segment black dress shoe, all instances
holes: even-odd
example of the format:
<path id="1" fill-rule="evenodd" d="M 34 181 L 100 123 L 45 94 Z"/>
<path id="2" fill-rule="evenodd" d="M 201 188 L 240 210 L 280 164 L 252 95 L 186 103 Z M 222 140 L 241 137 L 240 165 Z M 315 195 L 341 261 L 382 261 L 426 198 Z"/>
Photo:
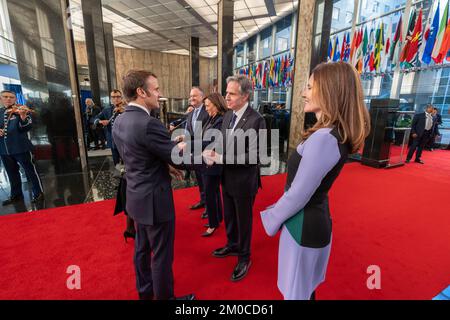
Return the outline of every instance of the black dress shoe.
<path id="1" fill-rule="evenodd" d="M 424 162 L 422 160 L 418 159 L 416 159 L 415 162 L 417 163 L 424 164 Z"/>
<path id="2" fill-rule="evenodd" d="M 251 265 L 251 261 L 247 261 L 245 262 L 239 262 L 236 266 L 232 274 L 231 279 L 232 282 L 238 281 L 242 279 L 246 276 Z"/>
<path id="3" fill-rule="evenodd" d="M 229 255 L 237 256 L 238 254 L 238 252 L 226 246 L 227 247 L 220 248 L 213 251 L 213 256 L 221 258 L 224 257 L 231 256 Z"/>
<path id="4" fill-rule="evenodd" d="M 5 206 L 16 202 L 23 201 L 24 198 L 23 195 L 18 196 L 10 197 L 1 203 L 3 204 L 1 205 Z"/>
<path id="5" fill-rule="evenodd" d="M 205 204 L 201 202 L 199 202 L 195 204 L 190 207 L 191 210 L 195 210 L 197 209 L 204 208 L 205 206 Z"/>
<path id="6" fill-rule="evenodd" d="M 200 236 L 204 237 L 208 237 L 212 235 L 213 235 L 213 234 L 217 228 L 211 228 L 212 231 L 208 232 L 209 231 L 206 231 Z"/>
<path id="7" fill-rule="evenodd" d="M 44 200 L 44 193 L 40 192 L 42 193 L 40 193 L 32 198 L 31 202 L 34 203 L 40 202 L 40 201 Z"/>
<path id="8" fill-rule="evenodd" d="M 205 224 L 204 227 L 209 228 L 211 226 L 209 224 Z"/>
<path id="9" fill-rule="evenodd" d="M 136 234 L 128 231 L 124 231 L 124 234 L 123 234 L 126 244 L 127 242 L 127 238 L 131 238 L 135 239 Z"/>
<path id="10" fill-rule="evenodd" d="M 149 294 L 139 293 L 139 300 L 152 300 L 154 299 L 154 295 L 153 294 Z"/>
<path id="11" fill-rule="evenodd" d="M 206 210 L 202 213 L 201 218 L 202 219 L 207 219 L 208 218 L 208 214 L 207 214 Z"/>
<path id="12" fill-rule="evenodd" d="M 188 295 L 177 297 L 176 297 L 173 299 L 171 300 L 195 300 L 195 295 L 193 294 L 188 294 Z"/>

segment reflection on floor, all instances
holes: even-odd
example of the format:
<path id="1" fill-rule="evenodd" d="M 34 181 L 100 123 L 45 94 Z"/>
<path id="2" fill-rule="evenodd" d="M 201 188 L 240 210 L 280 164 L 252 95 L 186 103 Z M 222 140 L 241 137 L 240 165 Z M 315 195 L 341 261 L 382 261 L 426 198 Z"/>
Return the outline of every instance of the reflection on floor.
<path id="1" fill-rule="evenodd" d="M 45 200 L 41 203 L 36 205 L 31 203 L 32 194 L 31 189 L 31 185 L 27 181 L 24 173 L 21 169 L 22 183 L 22 187 L 24 195 L 24 201 L 5 206 L 1 206 L 1 202 L 8 198 L 10 190 L 9 183 L 3 166 L 0 161 L 0 215 L 31 211 L 48 208 L 79 204 L 115 198 L 117 192 L 118 180 L 115 176 L 115 169 L 111 156 L 105 156 L 97 155 L 93 157 L 89 157 L 89 171 L 85 173 L 57 174 L 53 172 L 49 172 L 48 167 L 45 162 L 39 161 L 36 166 L 41 177 L 44 190 Z M 284 159 L 272 158 L 270 165 L 263 165 L 261 171 L 263 175 L 271 175 L 285 172 L 286 166 Z M 176 189 L 194 186 L 196 183 L 194 177 L 194 173 L 192 173 L 188 180 L 182 181 L 173 180 L 173 188 Z M 193 198 L 193 202 L 197 201 Z"/>

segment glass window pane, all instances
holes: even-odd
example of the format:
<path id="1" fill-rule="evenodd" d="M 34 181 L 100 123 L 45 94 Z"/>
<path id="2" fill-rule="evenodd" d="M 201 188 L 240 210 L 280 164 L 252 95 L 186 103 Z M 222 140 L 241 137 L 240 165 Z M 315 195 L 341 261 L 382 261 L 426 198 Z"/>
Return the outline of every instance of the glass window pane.
<path id="1" fill-rule="evenodd" d="M 337 1 L 334 1 L 333 6 L 333 17 L 332 21 L 331 26 L 332 33 L 337 30 L 341 30 L 345 28 L 351 29 L 353 19 L 354 7 L 354 0 L 341 0 Z"/>
<path id="2" fill-rule="evenodd" d="M 238 68 L 244 65 L 244 44 L 238 44 L 236 47 L 236 67 Z"/>
<path id="3" fill-rule="evenodd" d="M 387 13 L 392 10 L 399 8 L 406 5 L 406 0 L 393 0 L 381 1 L 365 0 L 361 0 L 360 9 L 360 18 L 359 22 L 362 22 L 378 17 L 383 14 Z"/>
<path id="4" fill-rule="evenodd" d="M 260 35 L 261 36 L 260 41 L 260 45 L 259 49 L 260 53 L 260 58 L 264 58 L 269 56 L 270 54 L 271 56 L 272 42 L 272 28 L 270 27 L 262 31 Z"/>
<path id="5" fill-rule="evenodd" d="M 292 15 L 287 15 L 289 16 L 285 17 L 278 22 L 277 21 L 276 28 L 276 52 L 279 52 L 287 50 L 290 48 L 291 30 L 292 19 Z"/>

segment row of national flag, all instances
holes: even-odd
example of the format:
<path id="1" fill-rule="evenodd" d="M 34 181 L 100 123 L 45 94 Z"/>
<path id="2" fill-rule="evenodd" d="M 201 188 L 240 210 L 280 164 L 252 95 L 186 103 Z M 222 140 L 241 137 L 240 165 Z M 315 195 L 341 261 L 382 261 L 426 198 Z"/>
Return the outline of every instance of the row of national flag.
<path id="1" fill-rule="evenodd" d="M 278 87 L 287 87 L 292 85 L 293 73 L 293 66 L 294 60 L 290 53 L 276 57 L 273 57 L 267 60 L 244 67 L 239 69 L 238 73 L 245 75 L 252 81 L 253 89 L 258 89 Z"/>
<path id="2" fill-rule="evenodd" d="M 368 29 L 367 26 L 356 29 L 353 37 L 350 42 L 350 32 L 345 32 L 340 43 L 340 37 L 336 36 L 333 40 L 330 39 L 328 47 L 328 61 L 345 61 L 355 66 L 359 73 L 385 73 L 399 66 L 403 69 L 418 67 L 420 62 L 427 65 L 433 62 L 440 65 L 445 60 L 450 61 L 450 34 L 449 1 L 447 0 L 445 7 L 440 9 L 439 0 L 435 12 L 431 8 L 424 26 L 422 9 L 417 10 L 412 8 L 407 27 L 406 39 L 403 41 L 402 22 L 401 14 L 394 33 L 391 24 L 385 31 L 385 24 L 381 21 L 377 27 Z M 443 9 L 443 15 L 439 12 Z"/>

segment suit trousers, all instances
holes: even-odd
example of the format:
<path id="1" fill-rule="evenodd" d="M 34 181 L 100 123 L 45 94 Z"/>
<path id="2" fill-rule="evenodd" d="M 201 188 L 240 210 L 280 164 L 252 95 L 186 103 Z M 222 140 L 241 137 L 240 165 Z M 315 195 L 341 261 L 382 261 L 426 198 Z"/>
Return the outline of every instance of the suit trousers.
<path id="1" fill-rule="evenodd" d="M 31 152 L 22 153 L 13 155 L 1 155 L 2 160 L 9 179 L 11 190 L 11 197 L 19 196 L 23 195 L 22 188 L 22 183 L 19 168 L 19 163 L 24 170 L 27 177 L 28 181 L 32 183 L 32 188 L 33 196 L 36 196 L 43 192 L 43 189 L 41 181 L 36 169 Z"/>
<path id="2" fill-rule="evenodd" d="M 204 183 L 206 203 L 206 209 L 208 213 L 208 219 L 210 228 L 216 228 L 223 219 L 223 214 L 222 201 L 220 193 L 220 187 L 221 175 L 203 175 L 204 179 Z"/>
<path id="3" fill-rule="evenodd" d="M 136 223 L 135 253 L 134 258 L 136 277 L 136 284 L 138 292 L 140 296 L 153 296 L 158 300 L 166 300 L 174 298 L 174 284 L 172 267 L 174 255 L 175 220 L 154 225 L 145 225 Z"/>
<path id="4" fill-rule="evenodd" d="M 426 129 L 423 134 L 413 139 L 412 143 L 411 143 L 407 157 L 407 160 L 409 160 L 413 157 L 415 150 L 416 152 L 416 160 L 420 160 L 424 146 L 428 141 L 430 137 L 431 131 L 431 130 L 426 131 Z"/>
<path id="5" fill-rule="evenodd" d="M 224 217 L 226 226 L 227 240 L 227 246 L 238 252 L 238 262 L 246 262 L 250 260 L 250 253 L 252 230 L 253 207 L 255 196 L 245 197 L 233 197 L 224 189 L 222 190 L 224 210 Z"/>
<path id="6" fill-rule="evenodd" d="M 199 189 L 200 195 L 200 202 L 204 204 L 206 203 L 206 199 L 204 187 L 204 178 L 201 170 L 195 170 L 195 174 Z"/>

